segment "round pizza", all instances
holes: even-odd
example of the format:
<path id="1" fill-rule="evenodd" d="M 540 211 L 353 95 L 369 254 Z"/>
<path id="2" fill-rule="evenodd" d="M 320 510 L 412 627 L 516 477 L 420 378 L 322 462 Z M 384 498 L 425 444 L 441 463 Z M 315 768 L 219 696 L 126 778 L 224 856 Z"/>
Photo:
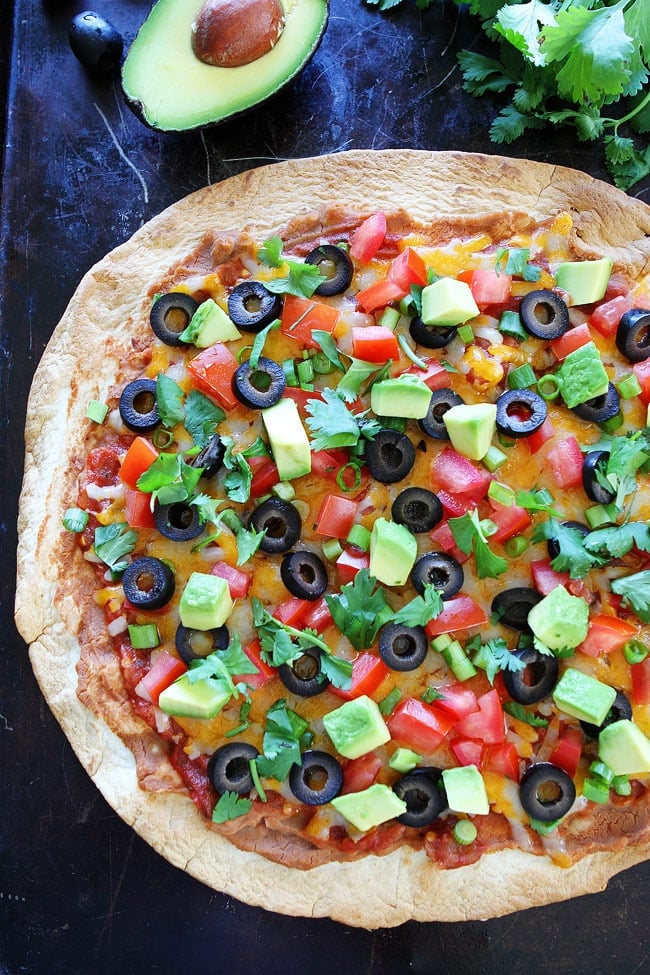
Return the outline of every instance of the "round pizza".
<path id="1" fill-rule="evenodd" d="M 370 928 L 416 920 L 482 919 L 604 888 L 612 874 L 647 858 L 650 847 L 650 212 L 644 204 L 582 173 L 532 162 L 470 154 L 392 150 L 356 151 L 263 167 L 199 191 L 160 214 L 86 274 L 55 331 L 34 378 L 27 415 L 25 476 L 20 511 L 16 617 L 44 695 L 86 769 L 116 811 L 168 860 L 218 890 L 280 913 L 327 917 Z"/>

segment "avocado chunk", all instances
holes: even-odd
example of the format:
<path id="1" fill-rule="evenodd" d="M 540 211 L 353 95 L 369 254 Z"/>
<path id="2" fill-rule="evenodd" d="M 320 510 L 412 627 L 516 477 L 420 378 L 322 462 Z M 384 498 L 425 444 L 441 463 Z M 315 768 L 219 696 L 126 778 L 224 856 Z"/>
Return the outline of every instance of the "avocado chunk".
<path id="1" fill-rule="evenodd" d="M 397 796 L 389 786 L 380 784 L 374 784 L 364 790 L 338 796 L 331 800 L 332 805 L 357 829 L 364 832 L 375 827 L 380 824 L 405 813 L 407 809 L 407 804 Z"/>
<path id="2" fill-rule="evenodd" d="M 492 439 L 496 430 L 496 418 L 497 408 L 495 404 L 489 403 L 478 403 L 476 404 L 460 404 L 449 409 L 443 414 L 443 421 L 449 435 L 453 448 L 460 454 L 472 460 L 482 460 L 490 448 Z"/>
<path id="3" fill-rule="evenodd" d="M 122 87 L 129 105 L 148 126 L 161 131 L 183 131 L 218 123 L 251 108 L 275 94 L 299 72 L 314 54 L 325 30 L 328 16 L 328 0 L 281 0 L 284 11 L 284 26 L 278 40 L 268 52 L 246 64 L 235 67 L 220 67 L 200 61 L 192 47 L 193 26 L 202 5 L 202 0 L 158 0 L 140 29 L 128 52 L 122 71 Z"/>
<path id="4" fill-rule="evenodd" d="M 369 573 L 386 586 L 399 586 L 405 584 L 417 557 L 417 541 L 412 533 L 404 525 L 378 517 L 373 526 L 370 539 L 370 554 Z"/>
<path id="5" fill-rule="evenodd" d="M 374 413 L 379 416 L 394 417 L 401 417 L 413 419 L 423 419 L 427 414 L 433 391 L 420 379 L 416 375 L 402 374 L 401 376 L 376 383 L 371 387 L 371 407 Z"/>
<path id="6" fill-rule="evenodd" d="M 160 693 L 158 706 L 165 714 L 182 717 L 204 719 L 210 719 L 217 715 L 230 698 L 230 692 L 224 682 L 202 679 L 190 684 L 189 677 L 185 674 Z"/>
<path id="7" fill-rule="evenodd" d="M 286 481 L 311 473 L 311 453 L 308 437 L 299 415 L 297 405 L 292 399 L 282 398 L 273 406 L 261 411 L 263 420 L 269 439 L 271 450 L 281 481 Z"/>
<path id="8" fill-rule="evenodd" d="M 616 692 L 614 688 L 605 684 L 575 668 L 569 667 L 564 672 L 553 692 L 553 700 L 559 709 L 571 716 L 595 725 L 601 725 L 605 719 L 616 698 Z"/>
<path id="9" fill-rule="evenodd" d="M 595 343 L 590 342 L 568 354 L 556 374 L 557 378 L 560 384 L 560 392 L 567 407 L 571 409 L 596 397 L 604 395 L 608 391 L 609 378 Z"/>
<path id="10" fill-rule="evenodd" d="M 489 813 L 489 804 L 485 785 L 482 775 L 475 765 L 456 767 L 443 770 L 442 777 L 448 803 L 449 809 L 455 812 L 466 813 L 472 815 L 485 815 Z"/>
<path id="11" fill-rule="evenodd" d="M 580 305 L 598 301 L 604 296 L 611 273 L 613 262 L 608 257 L 597 260 L 576 262 L 568 262 L 560 264 L 556 271 L 555 276 L 557 286 L 569 294 L 573 305 Z"/>
<path id="12" fill-rule="evenodd" d="M 371 698 L 363 695 L 346 703 L 323 716 L 323 724 L 337 751 L 346 758 L 353 759 L 362 756 L 390 740 L 390 733 L 385 723 L 378 706 Z"/>
<path id="13" fill-rule="evenodd" d="M 422 289 L 421 317 L 424 324 L 448 327 L 462 324 L 480 313 L 468 284 L 452 278 L 444 277 Z"/>
<path id="14" fill-rule="evenodd" d="M 398 747 L 389 760 L 389 766 L 398 772 L 404 774 L 410 771 L 417 766 L 422 759 L 422 756 L 408 748 L 402 747 Z"/>
<path id="15" fill-rule="evenodd" d="M 535 636 L 552 651 L 576 647 L 587 637 L 589 609 L 584 599 L 570 594 L 561 584 L 554 589 L 530 610 L 527 621 Z"/>
<path id="16" fill-rule="evenodd" d="M 200 304 L 187 326 L 179 336 L 180 341 L 193 344 L 199 348 L 206 348 L 218 342 L 232 341 L 241 338 L 241 334 L 227 314 L 211 297 Z"/>
<path id="17" fill-rule="evenodd" d="M 634 775 L 650 773 L 650 741 L 637 725 L 627 718 L 606 726 L 599 734 L 599 758 L 617 775 Z"/>
<path id="18" fill-rule="evenodd" d="M 205 573 L 193 572 L 190 576 L 181 597 L 179 607 L 180 619 L 183 626 L 202 631 L 216 628 L 224 624 L 232 611 L 233 603 L 227 581 L 217 576 Z"/>

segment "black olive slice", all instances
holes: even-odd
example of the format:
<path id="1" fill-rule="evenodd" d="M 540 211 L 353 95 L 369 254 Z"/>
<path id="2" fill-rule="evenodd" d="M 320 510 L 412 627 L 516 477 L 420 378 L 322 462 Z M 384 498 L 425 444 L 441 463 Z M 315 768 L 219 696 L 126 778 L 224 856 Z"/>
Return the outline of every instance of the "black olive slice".
<path id="1" fill-rule="evenodd" d="M 533 647 L 513 650 L 513 655 L 521 660 L 525 665 L 524 669 L 517 670 L 507 669 L 503 671 L 503 679 L 507 692 L 515 702 L 525 705 L 537 703 L 549 694 L 557 682 L 559 670 L 558 660 L 555 656 L 542 653 Z"/>
<path id="2" fill-rule="evenodd" d="M 411 627 L 398 623 L 389 623 L 382 628 L 379 634 L 378 648 L 380 657 L 390 669 L 403 672 L 414 670 L 424 662 L 428 651 L 428 641 L 424 627 L 420 626 Z"/>
<path id="3" fill-rule="evenodd" d="M 250 762 L 256 759 L 259 754 L 258 750 L 251 744 L 244 742 L 232 742 L 222 746 L 215 751 L 209 760 L 207 769 L 208 775 L 217 793 L 234 792 L 241 795 L 249 793 L 253 787 L 253 780 L 250 769 Z"/>
<path id="4" fill-rule="evenodd" d="M 346 251 L 337 246 L 329 244 L 323 244 L 312 250 L 305 258 L 305 263 L 317 266 L 320 274 L 327 279 L 314 290 L 316 295 L 327 297 L 340 294 L 348 288 L 352 280 L 354 270 L 352 262 Z"/>
<path id="5" fill-rule="evenodd" d="M 119 64 L 123 50 L 123 38 L 113 25 L 97 13 L 89 10 L 78 14 L 71 21 L 68 33 L 69 44 L 75 56 L 86 69 L 92 72 L 103 73 L 113 70 Z"/>
<path id="6" fill-rule="evenodd" d="M 522 777 L 520 784 L 520 799 L 523 807 L 530 817 L 543 822 L 550 822 L 561 818 L 568 813 L 576 797 L 576 789 L 572 780 L 564 770 L 549 762 L 540 762 L 529 767 Z"/>
<path id="7" fill-rule="evenodd" d="M 320 661 L 323 650 L 318 647 L 309 647 L 299 656 L 289 664 L 283 664 L 278 667 L 278 675 L 287 689 L 298 696 L 306 698 L 316 696 L 328 688 L 329 682 L 321 672 Z"/>
<path id="8" fill-rule="evenodd" d="M 614 384 L 610 382 L 606 393 L 573 407 L 572 411 L 575 415 L 584 420 L 592 423 L 601 424 L 612 418 L 618 414 L 620 410 L 620 399 L 619 394 Z"/>
<path id="9" fill-rule="evenodd" d="M 338 795 L 343 787 L 343 769 L 335 757 L 326 752 L 318 750 L 307 750 L 302 755 L 302 765 L 293 764 L 289 774 L 289 786 L 296 799 L 304 804 L 313 806 L 325 804 Z"/>
<path id="10" fill-rule="evenodd" d="M 282 303 L 280 296 L 272 293 L 260 281 L 248 280 L 235 286 L 228 297 L 228 314 L 235 325 L 242 330 L 255 333 L 261 330 L 281 315 Z"/>
<path id="11" fill-rule="evenodd" d="M 441 503 L 437 495 L 426 489 L 418 487 L 404 489 L 395 499 L 391 509 L 392 518 L 395 522 L 405 525 L 413 534 L 419 534 L 429 531 L 442 520 L 443 512 Z"/>
<path id="12" fill-rule="evenodd" d="M 407 804 L 407 811 L 398 817 L 398 821 L 403 825 L 420 828 L 430 825 L 447 807 L 447 801 L 442 784 L 442 774 L 440 769 L 422 766 L 414 769 L 400 778 L 393 787 L 393 792 Z"/>
<path id="13" fill-rule="evenodd" d="M 440 592 L 443 600 L 448 599 L 457 594 L 463 586 L 464 580 L 464 571 L 460 563 L 452 556 L 443 552 L 430 552 L 424 554 L 417 559 L 411 573 L 411 582 L 416 591 L 422 596 L 426 585 L 431 585 Z"/>
<path id="14" fill-rule="evenodd" d="M 225 446 L 218 434 L 214 434 L 208 442 L 195 457 L 190 460 L 190 465 L 196 468 L 203 467 L 202 477 L 207 478 L 211 478 L 221 469 L 226 450 Z"/>
<path id="15" fill-rule="evenodd" d="M 583 539 L 589 534 L 590 530 L 588 526 L 581 522 L 573 520 L 567 520 L 562 522 L 563 527 L 572 529 L 580 533 Z M 551 560 L 555 559 L 560 553 L 560 548 L 559 544 L 555 538 L 550 538 L 547 542 L 547 549 L 548 555 Z"/>
<path id="16" fill-rule="evenodd" d="M 154 521 L 157 529 L 163 536 L 173 541 L 182 542 L 198 537 L 206 529 L 206 522 L 201 523 L 198 509 L 196 505 L 192 505 L 184 501 L 167 504 L 156 504 L 154 508 Z"/>
<path id="17" fill-rule="evenodd" d="M 150 313 L 150 325 L 155 334 L 161 341 L 170 346 L 179 346 L 186 345 L 179 338 L 180 333 L 185 330 L 198 307 L 198 302 L 188 294 L 181 292 L 169 292 L 162 295 L 154 301 Z"/>
<path id="18" fill-rule="evenodd" d="M 418 421 L 419 428 L 427 435 L 437 440 L 450 440 L 449 435 L 443 420 L 444 414 L 451 408 L 464 403 L 462 398 L 450 388 L 444 388 L 433 391 L 426 416 Z"/>
<path id="19" fill-rule="evenodd" d="M 500 623 L 512 629 L 524 632 L 530 632 L 527 620 L 530 610 L 544 597 L 536 590 L 529 587 L 514 587 L 496 594 L 491 605 L 491 612 L 497 616 Z"/>
<path id="20" fill-rule="evenodd" d="M 366 462 L 371 474 L 374 479 L 383 483 L 395 483 L 406 477 L 412 468 L 415 461 L 415 448 L 407 435 L 393 429 L 386 428 L 380 430 L 373 439 L 367 442 L 365 453 Z"/>
<path id="21" fill-rule="evenodd" d="M 605 487 L 598 478 L 598 472 L 604 477 L 609 457 L 609 452 L 604 450 L 593 450 L 584 455 L 582 471 L 582 481 L 585 492 L 589 498 L 598 504 L 606 505 L 613 501 L 616 496 L 616 492 Z"/>
<path id="22" fill-rule="evenodd" d="M 148 432 L 156 428 L 160 423 L 160 416 L 157 404 L 157 385 L 155 380 L 142 378 L 129 382 L 122 391 L 119 403 L 119 412 L 124 423 L 130 430 L 140 433 Z"/>
<path id="23" fill-rule="evenodd" d="M 585 734 L 592 738 L 597 738 L 601 730 L 605 727 L 617 721 L 632 719 L 633 713 L 631 704 L 624 692 L 618 691 L 615 699 L 603 722 L 600 726 L 580 720 L 580 724 Z"/>
<path id="24" fill-rule="evenodd" d="M 650 357 L 650 313 L 647 309 L 633 308 L 624 313 L 621 318 L 616 333 L 616 345 L 620 352 L 631 362 L 640 362 Z"/>
<path id="25" fill-rule="evenodd" d="M 158 609 L 167 604 L 172 598 L 175 588 L 175 580 L 173 571 L 167 564 L 159 559 L 147 556 L 139 559 L 131 563 L 124 572 L 122 580 L 125 596 L 133 606 L 142 609 Z"/>
<path id="26" fill-rule="evenodd" d="M 275 405 L 280 399 L 286 387 L 286 378 L 282 366 L 272 360 L 261 356 L 253 369 L 248 361 L 241 364 L 234 373 L 232 384 L 234 393 L 243 404 L 253 409 L 264 409 Z"/>
<path id="27" fill-rule="evenodd" d="M 297 509 L 290 503 L 279 498 L 272 497 L 261 503 L 250 515 L 248 521 L 248 527 L 260 532 L 266 529 L 266 534 L 260 545 L 260 549 L 265 552 L 275 554 L 286 552 L 294 546 L 300 537 L 302 526 L 302 521 Z"/>
<path id="28" fill-rule="evenodd" d="M 529 292 L 521 301 L 520 310 L 521 321 L 527 331 L 533 336 L 543 339 L 549 340 L 558 338 L 568 330 L 570 324 L 568 307 L 564 301 L 553 291 L 542 289 Z"/>
<path id="29" fill-rule="evenodd" d="M 319 598 L 327 587 L 328 582 L 327 571 L 322 561 L 315 553 L 308 551 L 298 551 L 284 556 L 280 568 L 281 577 L 284 584 L 291 594 L 299 598 L 313 601 Z"/>
<path id="30" fill-rule="evenodd" d="M 442 326 L 426 326 L 419 315 L 411 320 L 409 327 L 410 334 L 414 341 L 419 345 L 426 348 L 446 348 L 457 334 L 457 326 L 446 327 Z"/>
<path id="31" fill-rule="evenodd" d="M 500 395 L 496 402 L 497 411 L 496 416 L 496 422 L 497 430 L 504 436 L 513 438 L 528 437 L 542 426 L 547 416 L 547 404 L 540 395 L 529 389 L 519 389 L 517 390 L 508 390 Z"/>
<path id="32" fill-rule="evenodd" d="M 175 646 L 184 662 L 189 665 L 193 660 L 202 659 L 217 650 L 225 650 L 228 646 L 230 638 L 228 629 L 225 625 L 213 629 L 202 631 L 178 624 L 175 636 Z"/>

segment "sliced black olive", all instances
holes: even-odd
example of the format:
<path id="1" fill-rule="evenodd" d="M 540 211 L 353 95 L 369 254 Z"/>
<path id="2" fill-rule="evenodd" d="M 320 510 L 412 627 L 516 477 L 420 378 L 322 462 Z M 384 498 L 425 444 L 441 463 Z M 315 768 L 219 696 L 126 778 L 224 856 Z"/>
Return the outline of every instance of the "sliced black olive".
<path id="1" fill-rule="evenodd" d="M 156 504 L 154 508 L 154 521 L 157 529 L 163 536 L 173 541 L 182 542 L 198 537 L 206 528 L 206 522 L 201 523 L 198 509 L 196 505 L 192 505 L 184 501 L 167 504 Z"/>
<path id="2" fill-rule="evenodd" d="M 452 556 L 443 552 L 429 552 L 420 556 L 415 562 L 411 575 L 411 582 L 417 592 L 422 596 L 426 585 L 431 585 L 440 592 L 443 600 L 448 599 L 457 594 L 463 586 L 464 580 L 464 571 L 460 563 Z"/>
<path id="3" fill-rule="evenodd" d="M 195 660 L 204 658 L 216 650 L 224 650 L 228 647 L 230 636 L 226 625 L 220 627 L 204 631 L 193 629 L 179 624 L 175 636 L 175 645 L 182 659 L 188 664 Z"/>
<path id="4" fill-rule="evenodd" d="M 412 533 L 417 534 L 429 531 L 440 522 L 443 516 L 443 511 L 441 503 L 437 495 L 426 489 L 418 487 L 404 489 L 395 499 L 391 509 L 392 518 L 395 522 L 405 525 Z"/>
<path id="5" fill-rule="evenodd" d="M 390 669 L 404 672 L 413 670 L 420 666 L 426 657 L 428 650 L 428 641 L 424 627 L 420 626 L 413 627 L 398 623 L 389 623 L 382 628 L 379 634 L 378 648 L 380 657 Z"/>
<path id="6" fill-rule="evenodd" d="M 491 612 L 497 616 L 500 623 L 515 630 L 529 632 L 530 630 L 527 620 L 530 611 L 534 605 L 541 601 L 542 595 L 536 590 L 529 587 L 514 587 L 497 594 L 492 601 Z"/>
<path id="7" fill-rule="evenodd" d="M 512 651 L 513 655 L 524 663 L 525 667 L 519 670 L 506 669 L 502 671 L 504 684 L 509 695 L 516 702 L 524 705 L 528 705 L 536 703 L 548 695 L 558 680 L 559 666 L 557 658 L 553 655 L 542 653 L 532 646 Z"/>
<path id="8" fill-rule="evenodd" d="M 584 455 L 582 471 L 582 481 L 585 492 L 589 498 L 598 504 L 606 505 L 613 501 L 616 496 L 616 492 L 604 486 L 598 478 L 598 472 L 604 477 L 609 457 L 609 452 L 604 450 L 593 450 Z"/>
<path id="9" fill-rule="evenodd" d="M 257 409 L 264 409 L 275 405 L 280 399 L 286 387 L 286 378 L 282 366 L 272 360 L 265 357 L 259 357 L 256 367 L 252 368 L 248 361 L 241 364 L 234 373 L 232 383 L 235 394 L 242 403 L 250 408 Z"/>
<path id="10" fill-rule="evenodd" d="M 414 341 L 419 345 L 426 348 L 445 348 L 453 340 L 457 333 L 457 327 L 453 326 L 448 327 L 440 326 L 429 326 L 425 325 L 421 318 L 418 316 L 411 320 L 409 327 L 410 334 Z"/>
<path id="11" fill-rule="evenodd" d="M 179 338 L 180 333 L 188 326 L 191 319 L 198 308 L 198 302 L 188 294 L 180 292 L 169 292 L 162 295 L 154 301 L 150 313 L 150 325 L 155 334 L 161 341 L 170 346 L 179 346 L 186 345 Z"/>
<path id="12" fill-rule="evenodd" d="M 71 49 L 81 64 L 91 72 L 104 73 L 112 70 L 119 64 L 123 50 L 123 38 L 113 25 L 96 12 L 85 11 L 76 15 L 71 21 L 68 34 Z"/>
<path id="13" fill-rule="evenodd" d="M 584 420 L 592 423 L 601 424 L 612 418 L 618 414 L 620 410 L 620 399 L 619 394 L 614 384 L 610 382 L 606 393 L 600 396 L 591 399 L 574 407 L 572 411 L 575 415 Z"/>
<path id="14" fill-rule="evenodd" d="M 285 555 L 281 563 L 280 569 L 282 581 L 291 594 L 299 598 L 313 601 L 319 598 L 327 587 L 328 582 L 327 571 L 323 562 L 315 553 L 308 551 L 298 551 L 293 553 Z"/>
<path id="15" fill-rule="evenodd" d="M 141 609 L 157 609 L 162 607 L 170 601 L 174 593 L 175 587 L 175 580 L 173 571 L 166 563 L 159 559 L 147 556 L 132 562 L 125 571 L 122 580 L 125 596 L 131 604 Z"/>
<path id="16" fill-rule="evenodd" d="M 605 727 L 619 720 L 631 720 L 633 715 L 632 707 L 628 698 L 623 692 L 618 691 L 615 699 L 603 722 L 600 726 L 580 720 L 580 724 L 585 734 L 592 738 L 597 738 L 601 730 Z"/>
<path id="17" fill-rule="evenodd" d="M 281 315 L 282 303 L 280 296 L 272 293 L 260 281 L 248 280 L 235 286 L 228 297 L 228 314 L 235 325 L 242 330 L 255 333 L 261 330 Z"/>
<path id="18" fill-rule="evenodd" d="M 124 424 L 132 431 L 141 433 L 153 430 L 160 424 L 160 416 L 157 404 L 157 385 L 155 380 L 141 378 L 128 383 L 122 391 L 119 403 L 119 411 Z"/>
<path id="19" fill-rule="evenodd" d="M 529 292 L 522 299 L 520 307 L 520 315 L 522 323 L 529 334 L 539 338 L 549 340 L 558 338 L 568 330 L 570 324 L 568 307 L 564 301 L 553 291 L 542 289 Z"/>
<path id="20" fill-rule="evenodd" d="M 218 434 L 214 434 L 208 442 L 194 458 L 190 461 L 190 465 L 196 468 L 203 467 L 202 477 L 211 478 L 219 471 L 222 466 L 226 450 L 225 446 Z"/>
<path id="21" fill-rule="evenodd" d="M 407 811 L 398 817 L 398 821 L 403 825 L 420 828 L 430 825 L 447 807 L 447 801 L 442 782 L 442 771 L 434 767 L 419 767 L 402 776 L 393 787 L 393 792 L 407 804 Z"/>
<path id="22" fill-rule="evenodd" d="M 302 803 L 313 806 L 325 804 L 338 795 L 343 785 L 343 769 L 335 757 L 326 752 L 318 750 L 308 750 L 302 753 L 302 765 L 293 764 L 289 774 L 289 786 L 294 796 Z"/>
<path id="23" fill-rule="evenodd" d="M 266 534 L 260 545 L 260 549 L 265 552 L 275 554 L 286 552 L 294 546 L 300 537 L 302 526 L 302 521 L 297 509 L 290 503 L 279 498 L 273 497 L 261 503 L 250 515 L 248 521 L 248 527 L 260 532 L 266 529 Z"/>
<path id="24" fill-rule="evenodd" d="M 365 452 L 365 457 L 367 465 L 373 478 L 383 483 L 395 483 L 406 477 L 412 468 L 415 461 L 415 449 L 408 436 L 394 429 L 385 428 L 379 431 L 373 439 L 368 441 Z"/>
<path id="25" fill-rule="evenodd" d="M 463 404 L 463 399 L 449 387 L 433 391 L 426 416 L 418 422 L 420 429 L 430 437 L 440 440 L 450 440 L 449 435 L 443 420 L 444 414 L 452 407 Z"/>
<path id="26" fill-rule="evenodd" d="M 316 295 L 327 297 L 340 294 L 348 288 L 352 280 L 353 270 L 352 262 L 346 251 L 339 247 L 329 244 L 323 244 L 311 251 L 305 258 L 305 263 L 317 266 L 320 274 L 327 279 L 314 290 Z"/>
<path id="27" fill-rule="evenodd" d="M 309 647 L 290 664 L 283 664 L 278 667 L 278 675 L 287 689 L 298 696 L 303 697 L 310 697 L 320 694 L 328 688 L 329 682 L 321 672 L 320 661 L 323 650 L 318 647 Z"/>
<path id="28" fill-rule="evenodd" d="M 572 529 L 580 533 L 583 539 L 589 534 L 590 530 L 588 526 L 581 522 L 572 520 L 562 521 L 563 527 Z M 555 559 L 560 553 L 560 548 L 559 544 L 555 538 L 550 538 L 547 542 L 547 549 L 548 555 L 551 560 Z"/>
<path id="29" fill-rule="evenodd" d="M 497 430 L 504 436 L 513 438 L 528 437 L 542 426 L 547 416 L 547 404 L 540 395 L 529 389 L 506 390 L 496 401 L 497 412 L 496 417 Z"/>
<path id="30" fill-rule="evenodd" d="M 640 362 L 650 357 L 650 313 L 647 309 L 633 308 L 624 313 L 621 318 L 616 333 L 616 345 L 620 352 L 631 362 Z"/>
<path id="31" fill-rule="evenodd" d="M 250 762 L 256 759 L 260 753 L 252 744 L 237 741 L 223 745 L 214 752 L 208 763 L 208 775 L 217 793 L 234 792 L 238 794 L 248 794 L 252 789 L 254 785 L 250 769 Z"/>
<path id="32" fill-rule="evenodd" d="M 529 767 L 522 777 L 520 784 L 520 799 L 523 807 L 530 817 L 543 822 L 550 822 L 561 818 L 568 813 L 576 797 L 576 789 L 572 780 L 564 770 L 549 762 L 540 762 Z"/>

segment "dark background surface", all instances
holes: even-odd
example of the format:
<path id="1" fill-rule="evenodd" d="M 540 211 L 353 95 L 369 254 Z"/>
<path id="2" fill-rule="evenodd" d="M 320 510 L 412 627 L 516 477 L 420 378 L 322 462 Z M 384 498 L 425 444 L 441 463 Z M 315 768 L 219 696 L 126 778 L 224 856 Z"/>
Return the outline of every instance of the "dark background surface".
<path id="1" fill-rule="evenodd" d="M 17 0 L 13 15 L 6 1 L 0 8 L 0 82 L 9 84 L 0 93 L 0 108 L 6 107 L 2 224 L 0 387 L 2 423 L 0 430 L 0 543 L 2 560 L 0 661 L 0 975 L 139 975 L 145 973 L 204 975 L 298 975 L 426 973 L 479 975 L 634 975 L 650 972 L 647 920 L 649 863 L 614 878 L 606 892 L 488 922 L 451 925 L 409 923 L 399 928 L 371 933 L 324 920 L 292 919 L 250 908 L 205 887 L 169 865 L 114 814 L 80 766 L 35 685 L 25 647 L 12 626 L 17 504 L 23 460 L 22 430 L 28 389 L 35 366 L 79 279 L 92 264 L 167 205 L 206 184 L 273 160 L 358 148 L 401 147 L 497 151 L 486 134 L 497 104 L 464 94 L 455 57 L 459 48 L 478 46 L 479 22 L 442 0 L 420 13 L 413 2 L 385 17 L 356 0 L 332 0 L 329 27 L 314 59 L 280 96 L 243 117 L 208 131 L 166 136 L 145 129 L 124 105 L 117 76 L 93 80 L 68 51 L 68 20 L 84 6 L 67 0 Z M 526 136 L 507 150 L 512 154 L 575 167 L 606 179 L 600 148 L 576 142 L 572 132 L 556 130 Z M 130 41 L 151 5 L 145 0 L 99 0 L 96 6 Z M 631 191 L 648 201 L 650 180 Z"/>

